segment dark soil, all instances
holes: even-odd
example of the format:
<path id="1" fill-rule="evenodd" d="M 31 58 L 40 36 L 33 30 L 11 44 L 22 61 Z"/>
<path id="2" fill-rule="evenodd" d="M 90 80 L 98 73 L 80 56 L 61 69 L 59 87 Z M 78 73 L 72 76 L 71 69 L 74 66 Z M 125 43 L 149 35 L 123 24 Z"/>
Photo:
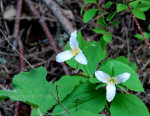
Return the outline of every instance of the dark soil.
<path id="1" fill-rule="evenodd" d="M 113 35 L 113 39 L 112 43 L 109 43 L 106 48 L 107 52 L 107 58 L 116 58 L 119 56 L 126 56 L 132 61 L 136 62 L 137 66 L 137 72 L 139 76 L 145 90 L 145 93 L 140 93 L 142 92 L 135 93 L 147 106 L 150 111 L 150 59 L 149 61 L 150 54 L 150 50 L 143 40 L 141 41 L 135 38 L 134 39 L 134 35 L 139 32 L 136 26 L 130 13 L 123 12 L 116 15 L 114 19 L 119 19 L 120 23 L 114 27 L 108 26 L 107 30 L 111 31 Z M 47 78 L 48 81 L 54 81 L 59 79 L 62 75 L 66 75 L 61 65 L 54 60 L 56 55 L 45 34 L 39 23 L 39 19 L 33 15 L 28 6 L 23 1 L 23 8 L 22 12 L 19 33 L 19 37 L 22 43 L 24 50 L 24 55 L 27 60 L 35 67 L 43 66 L 47 69 L 48 73 Z M 0 43 L 0 89 L 6 90 L 8 89 L 12 89 L 12 80 L 14 76 L 20 72 L 20 63 L 19 56 L 5 40 L 1 34 Z M 97 26 L 96 22 L 97 21 L 93 20 L 86 24 L 83 23 L 82 16 L 80 16 L 80 10 L 83 4 L 83 0 L 57 0 L 60 7 L 70 13 L 67 17 L 71 22 L 74 27 L 82 31 L 84 38 L 88 41 L 99 40 L 100 36 L 94 33 L 92 29 Z M 47 24 L 55 42 L 60 51 L 64 49 L 66 42 L 69 38 L 60 25 L 57 21 L 54 15 L 50 12 L 45 4 L 36 0 L 32 0 L 35 6 L 44 18 L 46 23 Z M 0 27 L 7 36 L 12 44 L 19 50 L 19 46 L 18 41 L 13 37 L 15 21 L 15 17 L 12 17 L 12 19 L 6 19 L 3 17 L 9 7 L 13 6 L 15 10 L 17 7 L 17 0 L 2 0 L 1 5 L 3 4 L 3 8 L 1 7 L 0 20 Z M 8 99 L 7 99 L 0 103 L 0 116 L 14 116 L 15 102 L 12 102 Z M 23 103 L 20 104 L 19 115 L 21 116 L 25 116 L 29 115 L 31 111 L 31 107 Z M 146 12 L 146 21 L 139 20 L 140 25 L 144 31 L 147 31 L 147 27 L 150 23 L 150 19 L 149 14 L 150 14 L 150 10 Z M 29 64 L 25 63 L 24 71 L 30 70 Z M 75 71 L 69 67 L 68 68 L 72 75 Z M 115 9 L 115 5 L 111 10 L 110 11 Z M 90 5 L 86 9 L 90 7 L 95 7 Z"/>

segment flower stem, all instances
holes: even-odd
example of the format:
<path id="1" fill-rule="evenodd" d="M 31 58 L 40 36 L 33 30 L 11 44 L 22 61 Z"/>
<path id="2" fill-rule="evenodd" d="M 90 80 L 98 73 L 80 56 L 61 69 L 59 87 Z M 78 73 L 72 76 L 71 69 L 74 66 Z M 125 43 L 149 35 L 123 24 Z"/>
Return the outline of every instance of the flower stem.
<path id="1" fill-rule="evenodd" d="M 106 107 L 109 112 L 110 112 L 110 110 L 108 104 L 106 102 Z"/>
<path id="2" fill-rule="evenodd" d="M 86 72 L 90 78 L 92 78 L 92 74 L 88 72 L 86 67 L 84 66 L 86 65 L 83 66 Z"/>

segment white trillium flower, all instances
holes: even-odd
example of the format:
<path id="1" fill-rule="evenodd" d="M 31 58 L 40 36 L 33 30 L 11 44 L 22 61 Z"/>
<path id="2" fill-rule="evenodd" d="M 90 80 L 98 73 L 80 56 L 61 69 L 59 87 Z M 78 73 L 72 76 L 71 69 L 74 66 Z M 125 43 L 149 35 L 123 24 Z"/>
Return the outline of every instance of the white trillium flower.
<path id="1" fill-rule="evenodd" d="M 56 61 L 59 62 L 63 62 L 70 59 L 74 56 L 75 56 L 75 60 L 82 64 L 86 65 L 87 64 L 87 60 L 81 49 L 79 48 L 79 44 L 77 40 L 76 39 L 77 35 L 77 31 L 74 31 L 71 35 L 69 42 L 71 49 L 72 50 L 67 50 L 58 54 L 56 57 Z"/>
<path id="2" fill-rule="evenodd" d="M 108 102 L 110 102 L 114 99 L 116 92 L 116 86 L 115 85 L 122 83 L 128 80 L 130 76 L 130 73 L 123 73 L 115 77 L 112 77 L 112 78 L 106 73 L 102 71 L 96 71 L 95 74 L 96 78 L 100 81 L 104 83 L 107 83 L 106 90 L 106 97 Z"/>

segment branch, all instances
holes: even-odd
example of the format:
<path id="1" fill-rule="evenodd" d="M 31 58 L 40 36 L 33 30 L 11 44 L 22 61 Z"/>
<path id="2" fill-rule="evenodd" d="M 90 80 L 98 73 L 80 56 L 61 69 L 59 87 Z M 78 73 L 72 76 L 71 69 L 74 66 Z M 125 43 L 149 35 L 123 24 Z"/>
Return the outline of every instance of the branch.
<path id="1" fill-rule="evenodd" d="M 39 22 L 45 33 L 49 40 L 49 41 L 53 48 L 56 54 L 60 53 L 59 52 L 59 51 L 55 43 L 49 30 L 46 24 L 43 19 L 40 19 L 41 16 L 40 15 L 40 14 L 36 8 L 35 8 L 30 0 L 25 0 L 26 4 L 27 3 L 31 10 L 33 14 L 37 16 L 40 20 L 39 21 Z M 62 66 L 66 74 L 70 74 L 70 73 L 66 65 L 64 64 L 66 63 L 61 63 Z"/>
<path id="2" fill-rule="evenodd" d="M 17 12 L 15 21 L 14 32 L 14 37 L 17 41 L 18 39 L 19 30 L 20 24 L 20 19 L 19 19 L 21 16 L 22 8 L 22 4 L 23 0 L 18 0 L 17 7 Z M 17 116 L 18 116 L 20 103 L 18 100 L 15 105 L 15 110 L 14 115 Z M 19 43 L 20 53 L 23 57 L 24 55 L 24 50 L 20 39 L 19 38 Z M 20 55 L 20 71 L 23 71 L 24 67 L 24 61 L 22 57 Z"/>
<path id="3" fill-rule="evenodd" d="M 130 6 L 128 2 L 128 0 L 125 0 L 126 4 L 127 4 L 128 8 L 129 9 L 134 20 L 140 32 L 144 39 L 144 40 L 148 47 L 150 47 L 150 44 L 146 38 L 137 20 L 132 11 Z"/>
<path id="4" fill-rule="evenodd" d="M 43 0 L 43 2 L 47 5 L 50 10 L 54 15 L 60 24 L 61 24 L 62 28 L 64 28 L 65 32 L 70 36 L 73 31 L 75 30 L 68 19 L 64 16 L 61 9 L 57 3 L 53 0 Z"/>
<path id="5" fill-rule="evenodd" d="M 64 109 L 70 116 L 71 114 L 60 101 L 55 97 L 51 91 L 50 92 L 50 93 L 54 98 Z"/>
<path id="6" fill-rule="evenodd" d="M 1 35 L 2 34 L 11 47 L 20 55 L 18 56 L 21 56 L 28 65 L 32 68 L 33 68 L 33 67 L 23 55 L 15 48 L 6 36 L 0 28 Z"/>

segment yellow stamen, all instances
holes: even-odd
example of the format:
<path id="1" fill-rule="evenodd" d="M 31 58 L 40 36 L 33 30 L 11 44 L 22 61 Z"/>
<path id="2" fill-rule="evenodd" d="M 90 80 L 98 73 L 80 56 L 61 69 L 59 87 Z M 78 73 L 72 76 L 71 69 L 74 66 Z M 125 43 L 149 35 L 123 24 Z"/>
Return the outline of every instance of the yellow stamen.
<path id="1" fill-rule="evenodd" d="M 79 50 L 76 46 L 74 50 L 70 50 L 73 55 L 78 55 L 80 52 L 80 48 Z"/>
<path id="2" fill-rule="evenodd" d="M 117 84 L 113 76 L 111 79 L 109 79 L 106 85 L 108 85 L 111 81 L 111 86 L 113 82 L 116 86 Z"/>
<path id="3" fill-rule="evenodd" d="M 109 79 L 106 85 L 108 85 L 111 80 L 112 79 Z"/>

